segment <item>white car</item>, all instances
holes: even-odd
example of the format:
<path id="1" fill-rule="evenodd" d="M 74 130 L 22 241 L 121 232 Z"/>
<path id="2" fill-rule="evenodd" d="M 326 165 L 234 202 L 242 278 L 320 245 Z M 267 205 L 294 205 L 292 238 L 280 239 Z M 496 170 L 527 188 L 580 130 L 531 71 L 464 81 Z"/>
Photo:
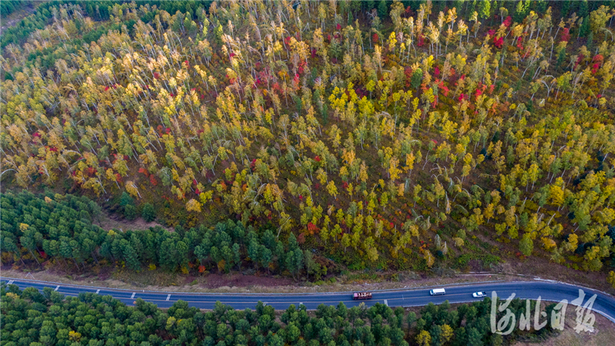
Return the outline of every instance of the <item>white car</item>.
<path id="1" fill-rule="evenodd" d="M 476 292 L 471 295 L 475 298 L 481 298 L 486 297 L 486 293 L 484 292 Z"/>

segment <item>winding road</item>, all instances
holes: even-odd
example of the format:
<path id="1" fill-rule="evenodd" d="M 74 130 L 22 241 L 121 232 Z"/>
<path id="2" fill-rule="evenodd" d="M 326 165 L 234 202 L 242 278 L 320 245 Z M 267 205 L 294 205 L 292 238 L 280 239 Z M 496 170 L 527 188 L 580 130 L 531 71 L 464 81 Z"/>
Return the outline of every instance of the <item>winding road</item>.
<path id="1" fill-rule="evenodd" d="M 319 304 L 336 305 L 342 301 L 348 308 L 365 302 L 369 306 L 379 303 L 394 307 L 424 306 L 431 302 L 439 304 L 447 300 L 451 303 L 465 303 L 483 299 L 471 297 L 473 292 L 484 291 L 489 297 L 494 290 L 501 299 L 505 299 L 514 293 L 519 299 L 538 299 L 556 302 L 567 299 L 569 303 L 578 298 L 580 288 L 585 294 L 584 304 L 595 294 L 597 295 L 592 309 L 615 323 L 615 298 L 602 292 L 583 287 L 552 281 L 539 280 L 531 281 L 479 283 L 454 286 L 444 286 L 447 294 L 440 296 L 429 296 L 429 288 L 406 290 L 373 291 L 373 299 L 362 301 L 352 300 L 352 292 L 344 293 L 269 294 L 253 293 L 230 294 L 222 293 L 202 293 L 143 291 L 103 288 L 2 277 L 0 282 L 17 285 L 21 290 L 31 286 L 40 290 L 47 286 L 67 296 L 77 296 L 81 293 L 95 293 L 101 295 L 109 295 L 131 306 L 139 298 L 155 304 L 161 308 L 168 308 L 179 300 L 187 301 L 189 305 L 203 309 L 212 309 L 217 301 L 231 306 L 236 309 L 254 308 L 259 300 L 278 309 L 285 309 L 292 304 L 298 305 L 303 304 L 309 309 L 316 309 Z"/>

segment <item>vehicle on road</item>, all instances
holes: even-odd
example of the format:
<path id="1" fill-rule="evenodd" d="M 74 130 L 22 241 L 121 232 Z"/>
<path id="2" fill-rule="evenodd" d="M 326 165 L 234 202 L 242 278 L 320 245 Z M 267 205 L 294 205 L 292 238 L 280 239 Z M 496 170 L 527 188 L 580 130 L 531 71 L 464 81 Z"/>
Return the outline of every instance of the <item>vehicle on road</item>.
<path id="1" fill-rule="evenodd" d="M 487 296 L 485 292 L 476 292 L 471 295 L 475 298 L 482 298 Z"/>
<path id="2" fill-rule="evenodd" d="M 430 290 L 429 294 L 433 296 L 440 295 L 445 295 L 446 293 L 445 289 L 441 288 L 443 289 L 434 289 Z"/>
<path id="3" fill-rule="evenodd" d="M 372 297 L 372 293 L 370 292 L 355 292 L 353 295 L 353 299 L 356 300 L 360 300 L 371 299 Z"/>

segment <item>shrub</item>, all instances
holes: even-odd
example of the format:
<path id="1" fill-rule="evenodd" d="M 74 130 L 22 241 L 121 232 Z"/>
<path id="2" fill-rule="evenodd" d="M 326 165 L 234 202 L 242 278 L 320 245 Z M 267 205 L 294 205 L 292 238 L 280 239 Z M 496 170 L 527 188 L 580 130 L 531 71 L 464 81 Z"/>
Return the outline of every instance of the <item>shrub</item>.
<path id="1" fill-rule="evenodd" d="M 144 220 L 148 222 L 154 221 L 156 217 L 156 213 L 154 208 L 152 204 L 148 203 L 146 203 L 143 207 L 141 215 Z"/>
<path id="2" fill-rule="evenodd" d="M 135 206 L 133 205 L 126 205 L 124 209 L 124 214 L 125 218 L 129 220 L 133 220 L 136 218 L 137 214 L 137 210 Z"/>
<path id="3" fill-rule="evenodd" d="M 120 205 L 124 207 L 125 207 L 128 205 L 133 205 L 134 203 L 134 201 L 132 197 L 125 191 L 124 191 L 121 196 L 120 199 Z"/>

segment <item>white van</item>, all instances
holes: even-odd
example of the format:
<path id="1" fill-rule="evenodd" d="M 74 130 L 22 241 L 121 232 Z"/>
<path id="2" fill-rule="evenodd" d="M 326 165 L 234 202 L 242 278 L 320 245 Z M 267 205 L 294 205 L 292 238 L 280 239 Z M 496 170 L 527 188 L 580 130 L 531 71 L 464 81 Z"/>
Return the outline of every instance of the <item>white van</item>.
<path id="1" fill-rule="evenodd" d="M 446 293 L 445 289 L 441 288 L 443 289 L 434 289 L 430 290 L 430 294 L 431 296 L 440 295 L 445 295 Z"/>

